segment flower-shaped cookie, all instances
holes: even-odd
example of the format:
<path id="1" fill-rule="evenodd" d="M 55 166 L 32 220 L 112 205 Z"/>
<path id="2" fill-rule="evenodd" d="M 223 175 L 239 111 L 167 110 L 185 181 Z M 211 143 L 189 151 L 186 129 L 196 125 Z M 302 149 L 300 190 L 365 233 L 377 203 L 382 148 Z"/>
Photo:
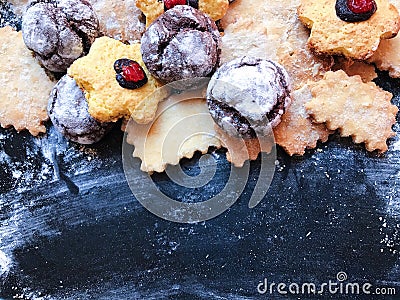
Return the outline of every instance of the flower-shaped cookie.
<path id="1" fill-rule="evenodd" d="M 215 21 L 221 19 L 226 13 L 228 9 L 229 4 L 229 0 L 196 0 L 176 1 L 172 0 L 168 1 L 158 0 L 136 0 L 136 6 L 143 12 L 146 17 L 146 25 L 147 27 L 158 17 L 164 12 L 165 6 L 164 2 L 168 2 L 180 4 L 184 2 L 188 5 L 200 10 L 205 13 L 209 15 L 209 17 Z"/>
<path id="2" fill-rule="evenodd" d="M 301 0 L 301 4 L 298 8 L 298 13 L 300 21 L 312 30 L 308 41 L 310 48 L 317 53 L 334 55 L 333 54 L 343 55 L 351 58 L 364 60 L 372 56 L 377 49 L 381 39 L 388 39 L 396 36 L 400 28 L 400 18 L 397 9 L 387 0 L 375 0 L 377 7 L 376 12 L 366 21 L 352 23 L 343 21 L 336 15 L 335 4 L 337 0 Z"/>
<path id="3" fill-rule="evenodd" d="M 152 120 L 157 109 L 158 102 L 165 97 L 155 92 L 160 85 L 148 72 L 142 60 L 140 50 L 140 44 L 127 45 L 119 41 L 106 37 L 102 37 L 95 40 L 88 55 L 77 60 L 72 64 L 68 70 L 68 74 L 75 79 L 79 86 L 85 90 L 85 95 L 88 101 L 89 113 L 96 119 L 101 122 L 114 122 L 121 118 L 128 118 L 131 116 L 139 123 L 146 123 Z M 116 72 L 114 68 L 115 60 L 126 58 L 139 62 L 148 77 L 148 82 L 143 86 L 134 90 L 121 87 L 116 79 Z"/>

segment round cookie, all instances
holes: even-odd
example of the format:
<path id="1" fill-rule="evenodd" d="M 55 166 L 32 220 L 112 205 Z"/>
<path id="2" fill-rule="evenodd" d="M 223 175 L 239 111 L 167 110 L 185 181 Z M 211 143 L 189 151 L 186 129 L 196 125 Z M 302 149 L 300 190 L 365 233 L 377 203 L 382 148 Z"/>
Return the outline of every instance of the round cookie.
<path id="1" fill-rule="evenodd" d="M 99 23 L 90 3 L 85 0 L 41 0 L 30 2 L 23 17 L 22 24 L 22 30 L 24 41 L 27 47 L 34 52 L 41 63 L 49 70 L 55 72 L 65 72 L 74 60 L 87 53 L 91 45 L 99 33 Z"/>
<path id="2" fill-rule="evenodd" d="M 272 61 L 258 58 L 253 58 L 245 56 L 234 60 L 223 65 L 217 70 L 210 80 L 207 91 L 207 102 L 210 113 L 216 123 L 226 132 L 230 135 L 247 139 L 257 137 L 257 135 L 264 136 L 270 133 L 272 128 L 276 126 L 280 123 L 281 117 L 291 102 L 290 93 L 290 82 L 288 74 L 282 66 Z"/>
<path id="3" fill-rule="evenodd" d="M 74 79 L 67 75 L 64 75 L 59 81 L 53 89 L 50 96 L 47 109 L 50 118 L 55 127 L 67 138 L 72 141 L 82 144 L 92 144 L 97 142 L 102 139 L 105 134 L 112 128 L 113 123 L 101 123 L 95 120 L 88 112 L 88 105 L 85 97 L 83 91 L 79 88 Z"/>
<path id="4" fill-rule="evenodd" d="M 165 2 L 169 2 L 173 3 L 175 2 L 180 5 L 184 2 L 192 7 L 200 10 L 208 15 L 215 21 L 219 20 L 227 13 L 228 8 L 231 1 L 227 0 L 171 0 L 167 1 L 163 0 L 136 0 L 136 6 L 143 12 L 146 17 L 146 27 L 150 26 L 154 21 L 156 19 L 166 11 L 167 9 Z"/>
<path id="5" fill-rule="evenodd" d="M 151 74 L 166 83 L 182 80 L 202 77 L 206 77 L 213 73 L 218 65 L 219 61 L 221 39 L 220 34 L 214 22 L 205 14 L 198 10 L 186 5 L 178 5 L 167 11 L 154 22 L 143 35 L 141 42 L 141 50 L 143 61 Z"/>

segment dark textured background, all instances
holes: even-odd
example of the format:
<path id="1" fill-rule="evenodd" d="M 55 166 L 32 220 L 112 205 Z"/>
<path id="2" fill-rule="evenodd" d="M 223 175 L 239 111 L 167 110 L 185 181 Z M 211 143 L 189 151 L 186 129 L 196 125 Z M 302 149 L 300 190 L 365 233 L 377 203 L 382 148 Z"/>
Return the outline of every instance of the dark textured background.
<path id="1" fill-rule="evenodd" d="M 125 179 L 121 158 L 122 134 L 117 128 L 96 146 L 85 147 L 64 141 L 49 124 L 49 133 L 38 140 L 25 133 L 16 134 L 12 129 L 0 130 L 0 299 L 287 299 L 278 295 L 259 295 L 255 287 L 266 277 L 269 282 L 300 283 L 309 282 L 320 284 L 335 279 L 338 272 L 347 272 L 349 282 L 370 283 L 377 287 L 393 287 L 397 289 L 397 297 L 325 295 L 319 298 L 342 299 L 400 299 L 400 190 L 400 143 L 397 137 L 389 141 L 390 149 L 382 158 L 366 152 L 363 147 L 353 145 L 350 140 L 332 136 L 329 142 L 299 158 L 290 158 L 279 148 L 277 169 L 271 188 L 260 204 L 254 209 L 248 209 L 248 203 L 259 169 L 260 161 L 252 162 L 250 178 L 245 192 L 229 210 L 215 219 L 197 224 L 183 225 L 162 220 L 148 212 L 134 199 Z M 216 191 L 198 189 L 179 195 L 180 188 L 170 182 L 165 174 L 157 174 L 152 177 L 165 192 L 173 194 L 184 200 L 196 198 L 203 200 Z M 211 184 L 222 186 L 227 179 L 230 167 L 221 151 L 210 153 L 217 159 L 218 171 Z M 0 27 L 9 24 L 19 29 L 20 19 L 10 12 L 8 2 L 0 0 Z M 395 94 L 394 103 L 399 106 L 400 81 L 381 73 L 377 83 Z M 182 167 L 190 174 L 195 175 L 199 172 L 198 154 L 193 160 L 183 160 Z M 299 295 L 288 298 L 308 299 L 317 297 Z M 394 129 L 400 132 L 398 123 Z"/>

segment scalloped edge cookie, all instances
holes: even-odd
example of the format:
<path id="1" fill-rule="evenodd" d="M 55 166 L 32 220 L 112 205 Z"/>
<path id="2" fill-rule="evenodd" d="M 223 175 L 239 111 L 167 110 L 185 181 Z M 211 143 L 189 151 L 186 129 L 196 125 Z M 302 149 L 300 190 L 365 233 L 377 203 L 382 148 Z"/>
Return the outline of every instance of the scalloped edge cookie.
<path id="1" fill-rule="evenodd" d="M 366 149 L 370 151 L 378 150 L 380 153 L 389 150 L 385 141 L 396 134 L 391 128 L 396 122 L 396 117 L 398 110 L 397 106 L 391 104 L 392 94 L 381 89 L 372 82 L 364 83 L 359 75 L 350 77 L 342 70 L 334 72 L 327 72 L 322 80 L 311 85 L 312 100 L 306 104 L 306 109 L 317 123 L 325 123 L 330 130 L 334 130 L 339 129 L 342 137 L 351 136 L 355 143 L 365 143 Z"/>

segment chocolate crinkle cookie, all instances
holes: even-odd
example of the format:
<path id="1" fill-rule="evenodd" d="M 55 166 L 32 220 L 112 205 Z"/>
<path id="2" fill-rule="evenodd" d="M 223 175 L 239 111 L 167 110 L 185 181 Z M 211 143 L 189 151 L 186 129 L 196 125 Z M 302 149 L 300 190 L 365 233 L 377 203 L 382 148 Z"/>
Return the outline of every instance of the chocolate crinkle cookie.
<path id="1" fill-rule="evenodd" d="M 92 43 L 99 34 L 99 23 L 90 3 L 85 0 L 34 0 L 29 3 L 26 11 L 23 17 L 22 26 L 23 39 L 27 47 L 34 52 L 41 63 L 49 70 L 55 72 L 65 72 L 70 65 L 78 58 L 83 55 L 87 54 Z"/>
<path id="2" fill-rule="evenodd" d="M 152 75 L 166 83 L 182 80 L 210 76 L 215 70 L 218 65 L 219 61 L 221 39 L 220 34 L 214 22 L 207 15 L 196 9 L 186 5 L 178 5 L 167 11 L 154 21 L 144 34 L 141 40 L 141 51 L 145 65 Z"/>
<path id="3" fill-rule="evenodd" d="M 100 141 L 103 137 L 112 127 L 114 123 L 100 123 L 91 116 L 88 111 L 88 105 L 83 91 L 78 86 L 75 80 L 71 77 L 67 75 L 64 75 L 55 86 L 51 93 L 47 109 L 50 118 L 54 126 L 69 140 L 82 144 L 92 144 Z"/>
<path id="4" fill-rule="evenodd" d="M 271 134 L 271 129 L 279 124 L 282 116 L 291 101 L 290 95 L 291 91 L 289 76 L 282 66 L 270 60 L 248 57 L 241 57 L 223 65 L 217 70 L 210 80 L 207 91 L 207 102 L 210 113 L 216 123 L 226 132 L 231 136 L 249 139 L 264 136 Z"/>

